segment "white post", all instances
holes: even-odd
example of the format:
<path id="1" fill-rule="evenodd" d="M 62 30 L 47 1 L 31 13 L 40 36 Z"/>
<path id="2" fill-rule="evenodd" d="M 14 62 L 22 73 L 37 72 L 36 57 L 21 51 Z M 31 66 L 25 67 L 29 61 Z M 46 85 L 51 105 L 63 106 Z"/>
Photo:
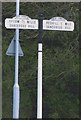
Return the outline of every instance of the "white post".
<path id="1" fill-rule="evenodd" d="M 39 20 L 39 34 L 38 47 L 38 75 L 37 88 L 37 119 L 42 119 L 42 18 L 40 15 Z"/>
<path id="2" fill-rule="evenodd" d="M 42 43 L 39 43 L 38 46 L 38 83 L 37 96 L 37 117 L 38 119 L 42 119 Z"/>
<path id="3" fill-rule="evenodd" d="M 19 29 L 16 29 L 16 36 L 15 49 L 15 82 L 13 88 L 13 119 L 18 119 L 19 117 L 19 98 L 20 94 L 19 96 L 19 91 L 18 78 L 18 63 L 19 59 L 18 48 L 19 44 L 18 46 L 19 41 L 18 43 L 19 39 Z M 19 0 L 16 0 L 16 16 L 20 15 L 19 14 Z"/>

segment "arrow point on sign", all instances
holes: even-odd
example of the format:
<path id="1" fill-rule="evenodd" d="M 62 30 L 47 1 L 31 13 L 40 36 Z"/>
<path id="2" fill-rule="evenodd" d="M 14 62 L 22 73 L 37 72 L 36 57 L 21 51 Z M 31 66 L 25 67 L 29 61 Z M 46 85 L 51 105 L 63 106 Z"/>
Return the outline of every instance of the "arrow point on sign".
<path id="1" fill-rule="evenodd" d="M 15 56 L 15 36 L 14 36 L 6 52 L 6 55 L 11 56 Z M 19 49 L 18 53 L 19 51 L 19 56 L 23 56 L 23 52 L 21 48 L 20 43 L 19 44 Z"/>

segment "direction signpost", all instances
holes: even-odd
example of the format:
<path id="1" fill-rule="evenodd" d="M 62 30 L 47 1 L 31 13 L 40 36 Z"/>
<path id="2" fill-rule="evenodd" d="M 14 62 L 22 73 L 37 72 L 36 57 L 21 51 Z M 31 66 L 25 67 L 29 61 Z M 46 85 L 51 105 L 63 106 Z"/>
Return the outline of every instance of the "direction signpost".
<path id="1" fill-rule="evenodd" d="M 40 15 L 39 20 L 35 19 L 31 19 L 30 17 L 23 15 L 19 15 L 19 0 L 16 0 L 16 16 L 12 18 L 6 18 L 5 21 L 5 27 L 9 29 L 16 29 L 15 38 L 14 37 L 6 53 L 8 55 L 14 55 L 15 53 L 15 81 L 13 89 L 13 118 L 15 119 L 19 118 L 19 99 L 20 97 L 18 81 L 18 65 L 19 57 L 17 56 L 23 56 L 23 53 L 19 43 L 19 29 L 38 29 L 39 31 L 38 48 L 38 75 L 37 84 L 38 82 L 37 87 L 37 119 L 42 119 L 42 30 L 50 30 L 67 31 L 73 31 L 74 29 L 74 22 L 70 21 L 68 21 L 65 19 L 61 17 L 54 17 L 49 20 L 43 20 L 41 16 Z M 14 40 L 15 39 L 15 43 Z"/>
<path id="2" fill-rule="evenodd" d="M 38 69 L 37 82 L 37 118 L 40 119 L 42 118 L 42 34 L 43 26 L 42 13 L 39 17 L 38 24 L 38 30 L 39 34 L 38 38 L 39 36 L 38 41 Z"/>

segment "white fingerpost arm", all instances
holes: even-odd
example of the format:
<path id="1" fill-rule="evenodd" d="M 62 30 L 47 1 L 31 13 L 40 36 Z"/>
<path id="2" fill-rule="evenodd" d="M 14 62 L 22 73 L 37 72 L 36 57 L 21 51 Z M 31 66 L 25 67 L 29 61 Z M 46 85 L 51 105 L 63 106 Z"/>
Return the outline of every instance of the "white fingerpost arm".
<path id="1" fill-rule="evenodd" d="M 17 27 L 16 31 L 16 35 L 15 48 L 15 81 L 13 89 L 13 119 L 18 119 L 19 117 L 19 95 L 20 97 L 19 92 L 18 78 L 18 63 L 19 59 L 18 52 L 18 48 L 19 44 L 18 46 L 19 40 L 19 30 Z M 16 0 L 16 16 L 20 15 L 19 14 L 19 0 Z"/>

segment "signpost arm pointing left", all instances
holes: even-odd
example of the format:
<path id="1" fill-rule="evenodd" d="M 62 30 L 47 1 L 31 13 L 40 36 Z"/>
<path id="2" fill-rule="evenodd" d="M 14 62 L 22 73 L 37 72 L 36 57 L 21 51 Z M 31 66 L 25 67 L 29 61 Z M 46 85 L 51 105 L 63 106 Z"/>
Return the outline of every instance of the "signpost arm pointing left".
<path id="1" fill-rule="evenodd" d="M 19 40 L 19 30 L 20 29 L 16 28 L 16 36 L 15 49 L 15 82 L 13 88 L 13 119 L 18 119 L 19 117 L 19 95 L 20 97 L 19 93 L 20 95 L 19 91 L 18 78 L 18 65 L 19 57 L 18 52 L 18 48 L 19 44 L 18 46 Z M 16 16 L 20 15 L 19 14 L 19 0 L 16 0 Z"/>

